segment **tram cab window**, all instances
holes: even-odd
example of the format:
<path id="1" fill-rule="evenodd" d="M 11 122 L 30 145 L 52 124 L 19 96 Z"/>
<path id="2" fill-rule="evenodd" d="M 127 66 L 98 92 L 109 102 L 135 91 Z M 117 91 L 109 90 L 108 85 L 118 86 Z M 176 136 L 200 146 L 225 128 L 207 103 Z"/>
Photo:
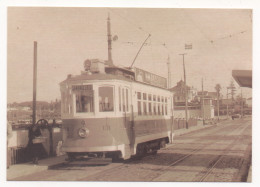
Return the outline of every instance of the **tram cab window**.
<path id="1" fill-rule="evenodd" d="M 109 112 L 114 111 L 114 102 L 113 91 L 113 87 L 103 86 L 105 87 L 99 87 L 99 112 Z"/>
<path id="2" fill-rule="evenodd" d="M 94 112 L 93 95 L 92 96 L 87 94 L 88 93 L 82 93 L 80 94 L 76 94 L 76 113 L 83 113 Z"/>
<path id="3" fill-rule="evenodd" d="M 79 113 L 93 113 L 94 111 L 94 97 L 93 86 L 91 85 L 73 85 L 72 87 L 72 91 L 75 96 L 76 111 L 74 112 Z"/>

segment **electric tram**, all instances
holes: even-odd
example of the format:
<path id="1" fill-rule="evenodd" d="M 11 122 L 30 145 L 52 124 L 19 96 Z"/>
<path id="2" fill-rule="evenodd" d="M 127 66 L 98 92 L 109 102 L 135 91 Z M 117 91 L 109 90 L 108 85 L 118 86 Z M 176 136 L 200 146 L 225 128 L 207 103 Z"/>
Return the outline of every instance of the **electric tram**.
<path id="1" fill-rule="evenodd" d="M 62 150 L 68 154 L 69 159 L 73 159 L 78 155 L 93 155 L 103 157 L 110 157 L 115 160 L 122 159 L 128 159 L 133 156 L 141 156 L 149 152 L 156 153 L 158 149 L 164 146 L 172 140 L 173 107 L 172 94 L 167 88 L 167 79 L 138 68 L 126 68 L 113 65 L 111 57 L 111 43 L 110 24 L 108 18 L 108 61 L 102 61 L 98 59 L 89 59 L 84 62 L 84 71 L 79 75 L 74 76 L 68 75 L 66 80 L 60 83 L 61 97 L 62 136 L 63 143 Z"/>
<path id="2" fill-rule="evenodd" d="M 106 66 L 105 63 L 97 60 L 86 60 L 84 66 L 89 68 L 80 75 L 74 76 L 69 75 L 66 80 L 60 83 L 62 107 L 62 117 L 63 145 L 62 150 L 68 153 L 70 158 L 83 154 L 96 154 L 102 156 L 106 155 L 107 157 L 127 159 L 135 155 L 141 155 L 148 152 L 155 152 L 162 147 L 172 139 L 172 113 L 173 109 L 172 98 L 172 93 L 165 88 L 163 88 L 165 83 L 163 78 L 149 73 L 140 69 L 135 68 L 135 71 L 124 68 L 112 66 Z M 158 86 L 145 83 L 148 80 L 155 82 Z"/>

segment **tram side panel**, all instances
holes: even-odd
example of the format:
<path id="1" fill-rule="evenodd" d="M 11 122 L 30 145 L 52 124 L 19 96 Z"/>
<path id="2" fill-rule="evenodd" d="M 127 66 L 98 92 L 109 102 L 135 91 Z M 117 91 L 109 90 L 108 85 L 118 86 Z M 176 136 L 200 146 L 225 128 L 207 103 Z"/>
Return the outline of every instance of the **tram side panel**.
<path id="1" fill-rule="evenodd" d="M 158 88 L 137 84 L 133 87 L 132 97 L 133 111 L 134 112 L 132 121 L 129 122 L 130 124 L 133 123 L 133 130 L 132 134 L 134 135 L 131 146 L 133 150 L 132 154 L 136 154 L 138 144 L 142 144 L 153 141 L 158 140 L 166 140 L 166 143 L 169 143 L 171 136 L 172 123 L 171 116 L 171 94 L 169 91 Z M 159 115 L 153 112 L 152 114 L 144 114 L 144 110 L 142 100 L 143 102 L 143 93 L 149 94 L 154 95 L 156 92 L 156 96 L 161 95 L 168 99 L 167 105 L 163 105 L 167 107 L 167 115 Z M 138 101 L 142 103 L 141 106 L 141 111 L 138 112 Z M 137 97 L 138 92 L 141 92 L 141 99 Z M 154 102 L 152 105 L 158 107 L 157 102 Z M 147 106 L 148 111 L 148 104 L 150 101 L 146 98 Z"/>
<path id="2" fill-rule="evenodd" d="M 125 125 L 126 120 L 129 121 L 129 118 L 121 117 L 116 118 L 98 118 L 76 119 L 63 119 L 63 130 L 66 137 L 63 137 L 64 142 L 63 143 L 63 151 L 71 153 L 85 153 L 98 152 L 121 151 L 123 156 L 124 158 L 126 153 L 125 154 L 126 144 L 128 147 L 130 143 L 129 139 Z M 81 138 L 79 135 L 79 131 L 84 125 L 88 130 L 88 134 L 86 138 Z"/>

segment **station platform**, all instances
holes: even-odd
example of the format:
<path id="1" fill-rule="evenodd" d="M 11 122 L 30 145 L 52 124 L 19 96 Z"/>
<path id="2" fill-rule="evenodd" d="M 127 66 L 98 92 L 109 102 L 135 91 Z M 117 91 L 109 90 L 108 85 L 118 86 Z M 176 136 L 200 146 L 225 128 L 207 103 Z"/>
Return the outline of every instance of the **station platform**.
<path id="1" fill-rule="evenodd" d="M 66 157 L 67 157 L 66 155 L 62 155 L 62 156 L 51 157 L 44 159 L 39 160 L 37 165 L 36 165 L 31 162 L 13 165 L 12 165 L 7 169 L 6 176 L 7 181 L 10 180 L 12 180 L 16 178 L 28 175 L 42 171 L 47 170 L 51 167 L 54 167 L 55 165 L 59 165 L 65 162 Z"/>
<path id="2" fill-rule="evenodd" d="M 49 168 L 54 167 L 62 164 L 66 162 L 66 160 L 67 156 L 65 155 L 61 155 L 63 156 L 51 157 L 44 159 L 42 159 L 38 161 L 38 165 L 35 165 L 31 162 L 19 164 L 11 165 L 8 170 L 7 168 L 6 177 L 7 181 L 11 181 L 16 179 L 16 178 L 28 175 L 46 170 L 51 169 Z M 221 122 L 217 124 L 197 125 L 198 126 L 191 127 L 188 129 L 183 129 L 175 130 L 174 135 L 174 136 L 178 136 L 192 132 L 198 130 L 211 127 L 215 125 L 219 125 L 225 123 L 223 120 L 222 122 Z"/>

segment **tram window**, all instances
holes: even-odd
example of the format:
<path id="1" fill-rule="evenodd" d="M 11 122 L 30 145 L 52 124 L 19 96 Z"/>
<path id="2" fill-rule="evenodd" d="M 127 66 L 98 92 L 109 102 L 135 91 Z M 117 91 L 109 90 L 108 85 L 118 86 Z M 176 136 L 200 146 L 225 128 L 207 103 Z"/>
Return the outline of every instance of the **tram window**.
<path id="1" fill-rule="evenodd" d="M 141 92 L 137 92 L 137 99 L 141 99 Z"/>
<path id="2" fill-rule="evenodd" d="M 73 106 L 69 105 L 69 113 L 72 113 L 72 107 Z"/>
<path id="3" fill-rule="evenodd" d="M 119 87 L 119 111 L 121 111 L 121 87 Z"/>
<path id="4" fill-rule="evenodd" d="M 76 93 L 76 113 L 81 113 L 94 112 L 93 95 L 91 95 L 87 94 L 83 92 L 81 93 Z"/>
<path id="5" fill-rule="evenodd" d="M 160 96 L 158 96 L 157 99 L 158 102 L 160 102 Z"/>
<path id="6" fill-rule="evenodd" d="M 156 112 L 156 103 L 153 104 L 154 115 L 158 114 Z"/>
<path id="7" fill-rule="evenodd" d="M 150 94 L 148 94 L 148 100 L 151 101 L 152 99 L 152 95 Z"/>
<path id="8" fill-rule="evenodd" d="M 147 109 L 146 102 L 143 102 L 143 109 L 144 115 L 147 115 Z"/>
<path id="9" fill-rule="evenodd" d="M 143 93 L 143 100 L 147 100 L 147 94 L 145 93 Z"/>
<path id="10" fill-rule="evenodd" d="M 167 97 L 165 97 L 165 103 L 167 103 Z"/>
<path id="11" fill-rule="evenodd" d="M 152 115 L 152 103 L 150 101 L 148 105 L 149 109 L 149 115 Z"/>
<path id="12" fill-rule="evenodd" d="M 122 95 L 123 105 L 123 112 L 125 112 L 125 89 L 123 87 L 122 91 Z"/>
<path id="13" fill-rule="evenodd" d="M 129 106 L 128 101 L 129 98 L 128 93 L 128 89 L 126 89 L 126 111 L 128 112 L 129 111 L 129 107 L 127 106 Z"/>
<path id="14" fill-rule="evenodd" d="M 164 115 L 164 104 L 162 102 L 161 106 L 162 104 L 162 115 Z"/>
<path id="15" fill-rule="evenodd" d="M 107 112 L 114 111 L 114 103 L 113 92 L 113 88 L 111 87 L 99 87 L 99 111 L 102 112 Z"/>
<path id="16" fill-rule="evenodd" d="M 153 95 L 153 101 L 156 101 L 156 97 L 157 96 Z"/>
<path id="17" fill-rule="evenodd" d="M 141 101 L 138 101 L 138 115 L 142 115 L 141 108 Z"/>
<path id="18" fill-rule="evenodd" d="M 158 115 L 161 115 L 161 111 L 160 113 L 161 109 L 160 111 L 161 106 L 160 108 L 160 103 L 158 103 Z"/>
<path id="19" fill-rule="evenodd" d="M 169 115 L 168 114 L 167 108 L 168 110 L 167 103 L 165 106 L 165 115 Z"/>

